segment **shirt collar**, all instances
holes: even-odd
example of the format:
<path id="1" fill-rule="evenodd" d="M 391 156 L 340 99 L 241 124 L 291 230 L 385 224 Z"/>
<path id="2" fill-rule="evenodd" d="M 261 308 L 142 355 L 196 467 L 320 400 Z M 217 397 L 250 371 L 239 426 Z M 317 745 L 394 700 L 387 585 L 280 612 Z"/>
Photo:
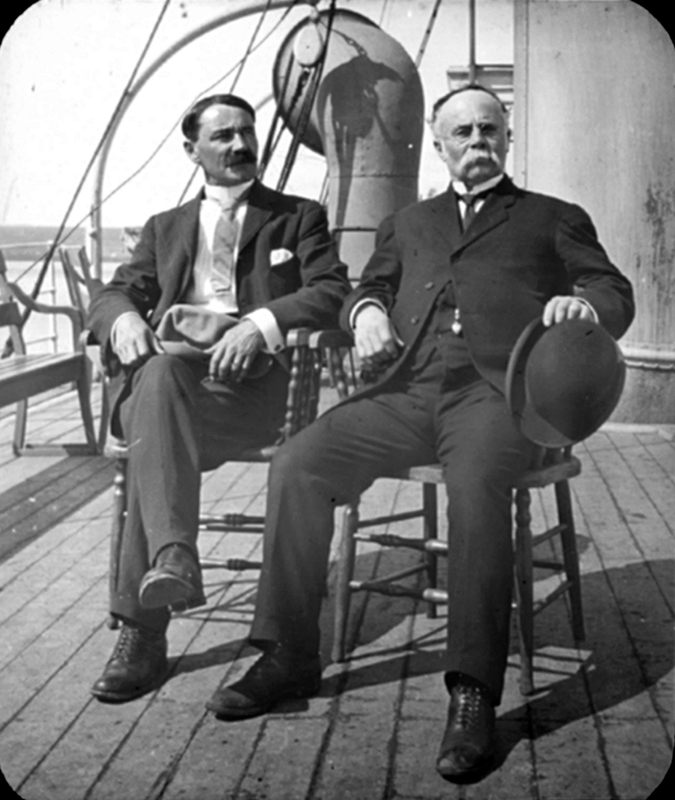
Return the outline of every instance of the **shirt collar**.
<path id="1" fill-rule="evenodd" d="M 451 184 L 455 192 L 459 195 L 471 194 L 472 195 L 477 194 L 481 192 L 490 190 L 499 184 L 504 176 L 503 172 L 486 181 L 475 186 L 470 190 L 467 189 L 463 182 L 454 179 Z"/>
<path id="2" fill-rule="evenodd" d="M 223 207 L 228 207 L 234 205 L 244 194 L 248 192 L 254 181 L 254 180 L 233 186 L 224 186 L 208 184 L 204 185 L 205 198 L 216 202 Z"/>

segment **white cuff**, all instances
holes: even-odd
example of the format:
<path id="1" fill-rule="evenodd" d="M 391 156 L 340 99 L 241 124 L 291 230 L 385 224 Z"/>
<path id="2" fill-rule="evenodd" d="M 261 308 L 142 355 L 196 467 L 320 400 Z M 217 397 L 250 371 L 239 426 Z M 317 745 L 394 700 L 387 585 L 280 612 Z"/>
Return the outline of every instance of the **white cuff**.
<path id="1" fill-rule="evenodd" d="M 111 327 L 110 336 L 110 342 L 113 350 L 117 355 L 116 344 L 116 339 L 117 329 L 119 324 L 122 319 L 127 318 L 131 316 L 135 316 L 142 320 L 140 313 L 134 311 L 127 311 L 119 315 L 114 321 Z"/>
<path id="2" fill-rule="evenodd" d="M 352 332 L 354 332 L 355 324 L 358 313 L 365 307 L 368 305 L 374 305 L 387 314 L 387 312 L 383 304 L 378 300 L 374 298 L 364 298 L 356 303 L 352 309 L 349 316 L 349 326 Z"/>
<path id="3" fill-rule="evenodd" d="M 268 308 L 259 308 L 245 315 L 244 319 L 250 319 L 261 332 L 265 341 L 267 352 L 274 354 L 283 350 L 285 346 L 285 339 L 279 328 L 274 314 Z"/>

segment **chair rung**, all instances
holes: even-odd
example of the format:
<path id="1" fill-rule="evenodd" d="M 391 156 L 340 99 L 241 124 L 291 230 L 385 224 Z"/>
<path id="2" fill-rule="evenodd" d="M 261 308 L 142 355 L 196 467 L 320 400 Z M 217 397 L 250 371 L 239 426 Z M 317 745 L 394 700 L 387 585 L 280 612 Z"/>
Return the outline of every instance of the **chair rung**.
<path id="1" fill-rule="evenodd" d="M 230 513 L 221 515 L 200 515 L 199 524 L 201 528 L 208 530 L 226 530 L 234 532 L 261 532 L 259 531 L 254 531 L 251 526 L 258 526 L 259 530 L 264 523 L 264 517 L 260 516 L 253 516 L 236 513 Z"/>
<path id="2" fill-rule="evenodd" d="M 537 614 L 555 600 L 570 589 L 573 584 L 569 581 L 563 581 L 556 589 L 550 592 L 546 597 L 536 601 L 533 605 L 533 614 Z"/>
<path id="3" fill-rule="evenodd" d="M 558 571 L 564 570 L 564 566 L 561 562 L 549 560 L 543 560 L 537 559 L 532 561 L 533 567 L 537 567 L 547 569 Z"/>
<path id="4" fill-rule="evenodd" d="M 365 527 L 370 527 L 375 525 L 386 524 L 394 522 L 404 521 L 417 518 L 424 516 L 424 510 L 421 508 L 418 510 L 372 518 L 359 520 L 358 525 L 358 529 Z"/>
<path id="5" fill-rule="evenodd" d="M 448 600 L 447 592 L 438 589 L 430 588 L 419 590 L 397 584 L 390 583 L 386 580 L 379 581 L 355 582 L 350 582 L 349 587 L 354 591 L 360 590 L 373 592 L 389 596 L 403 597 L 407 597 L 437 604 L 445 604 Z"/>
<path id="6" fill-rule="evenodd" d="M 215 523 L 200 523 L 200 529 L 203 530 L 227 532 L 231 533 L 262 534 L 264 529 L 262 525 L 255 526 L 251 524 L 238 526 L 236 525 L 230 525 L 223 523 L 213 522 Z"/>
<path id="7" fill-rule="evenodd" d="M 393 534 L 355 534 L 354 539 L 358 541 L 375 543 L 382 546 L 397 547 L 404 547 L 416 550 L 447 555 L 448 548 L 447 543 L 434 539 L 425 540 L 417 538 L 404 537 Z"/>
<path id="8" fill-rule="evenodd" d="M 219 564 L 214 564 L 209 568 L 214 569 L 218 567 L 222 567 L 222 569 L 228 569 L 234 572 L 242 572 L 247 569 L 262 569 L 262 561 L 250 561 L 245 558 L 226 558 Z M 200 561 L 200 565 L 205 566 L 203 562 Z"/>
<path id="9" fill-rule="evenodd" d="M 363 581 L 351 581 L 349 585 L 351 589 L 357 591 L 362 590 L 369 591 L 372 586 L 385 584 L 428 571 L 426 565 L 422 564 L 417 565 L 373 580 Z"/>
<path id="10" fill-rule="evenodd" d="M 554 536 L 561 534 L 568 528 L 567 524 L 561 523 L 543 532 L 532 537 L 532 546 L 535 547 L 539 544 L 549 540 Z"/>

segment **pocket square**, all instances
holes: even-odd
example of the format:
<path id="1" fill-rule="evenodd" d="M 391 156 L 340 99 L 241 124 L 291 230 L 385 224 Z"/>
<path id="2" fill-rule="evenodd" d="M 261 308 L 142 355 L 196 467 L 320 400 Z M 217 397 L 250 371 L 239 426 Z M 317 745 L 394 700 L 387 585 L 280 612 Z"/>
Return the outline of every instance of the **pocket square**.
<path id="1" fill-rule="evenodd" d="M 275 249 L 270 252 L 270 266 L 274 267 L 283 263 L 293 258 L 293 253 L 285 248 L 278 248 L 280 249 Z"/>

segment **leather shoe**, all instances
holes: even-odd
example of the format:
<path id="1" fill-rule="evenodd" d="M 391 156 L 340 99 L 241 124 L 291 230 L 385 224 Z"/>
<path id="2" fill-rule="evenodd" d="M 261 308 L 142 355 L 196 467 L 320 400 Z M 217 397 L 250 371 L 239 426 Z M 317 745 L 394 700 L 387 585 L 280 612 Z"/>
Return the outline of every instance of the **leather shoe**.
<path id="1" fill-rule="evenodd" d="M 169 607 L 173 610 L 179 611 L 205 604 L 206 600 L 203 592 L 200 567 L 194 555 L 186 548 L 180 545 L 169 545 L 161 550 L 157 556 L 153 567 L 144 576 L 140 584 L 139 595 L 140 604 L 143 608 L 150 609 Z"/>
<path id="2" fill-rule="evenodd" d="M 456 674 L 456 680 L 448 686 L 451 695 L 447 723 L 435 768 L 443 778 L 458 783 L 477 779 L 483 775 L 490 766 L 494 753 L 494 740 L 495 713 L 489 690 L 482 683 L 462 674 Z"/>
<path id="3" fill-rule="evenodd" d="M 122 703 L 136 698 L 160 686 L 168 672 L 167 641 L 165 634 L 156 632 L 146 628 L 126 623 L 121 628 L 117 643 L 101 677 L 94 684 L 90 692 L 100 701 L 110 703 Z"/>
<path id="4" fill-rule="evenodd" d="M 214 713 L 218 719 L 231 720 L 239 720 L 265 714 L 282 701 L 293 698 L 307 698 L 317 694 L 321 686 L 321 666 L 319 657 L 301 658 L 292 651 L 277 643 L 273 648 L 263 654 L 251 667 L 240 680 L 215 692 L 205 707 Z"/>

